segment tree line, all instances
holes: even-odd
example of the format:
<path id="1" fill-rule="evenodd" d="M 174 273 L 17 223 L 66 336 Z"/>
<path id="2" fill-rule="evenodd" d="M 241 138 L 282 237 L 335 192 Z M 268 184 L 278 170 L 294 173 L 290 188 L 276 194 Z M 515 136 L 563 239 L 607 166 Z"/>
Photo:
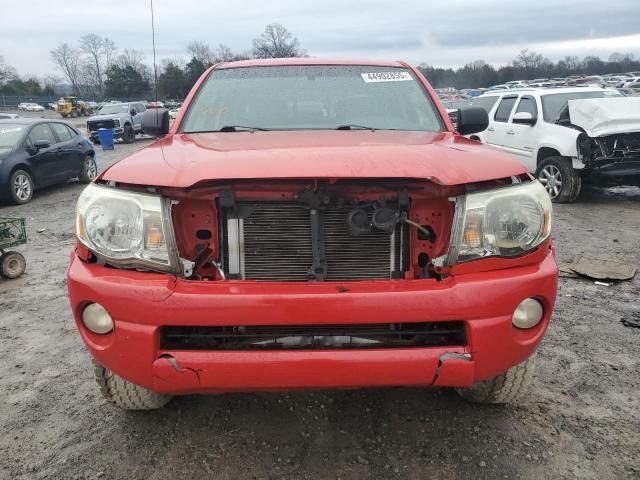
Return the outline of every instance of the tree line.
<path id="1" fill-rule="evenodd" d="M 532 80 L 538 78 L 564 78 L 574 75 L 600 75 L 622 73 L 633 71 L 640 71 L 640 60 L 636 60 L 633 54 L 613 52 L 605 61 L 596 56 L 587 56 L 581 59 L 576 56 L 567 56 L 555 62 L 534 51 L 524 48 L 511 63 L 497 68 L 481 60 L 477 60 L 457 69 L 436 67 L 423 63 L 417 67 L 435 88 L 453 87 L 458 89 L 469 88 L 487 87 L 515 80 Z"/>
<path id="2" fill-rule="evenodd" d="M 147 65 L 144 54 L 140 50 L 126 48 L 120 52 L 113 40 L 92 33 L 81 36 L 76 46 L 63 42 L 50 51 L 50 56 L 60 75 L 40 79 L 36 77 L 22 78 L 0 56 L 0 94 L 33 96 L 42 95 L 53 95 L 56 84 L 67 83 L 74 95 L 104 99 L 123 98 L 152 98 L 156 72 Z M 157 86 L 159 97 L 183 99 L 196 81 L 205 70 L 215 63 L 255 58 L 277 58 L 306 56 L 307 52 L 301 47 L 298 39 L 282 25 L 275 23 L 266 26 L 264 31 L 252 41 L 252 49 L 242 52 L 234 52 L 228 45 L 221 44 L 212 49 L 205 41 L 193 41 L 186 46 L 188 62 L 179 57 L 162 60 L 157 70 Z"/>
<path id="3" fill-rule="evenodd" d="M 56 84 L 64 82 L 71 86 L 72 94 L 102 99 L 127 98 L 152 98 L 156 73 L 148 65 L 142 51 L 126 48 L 120 51 L 113 40 L 92 33 L 81 36 L 76 45 L 62 43 L 50 51 L 51 58 L 61 76 L 35 77 L 21 78 L 13 68 L 5 63 L 0 55 L 0 94 L 33 96 L 54 94 Z M 459 89 L 485 87 L 514 80 L 530 80 L 536 78 L 551 78 L 582 74 L 595 75 L 633 71 L 640 71 L 640 63 L 632 54 L 612 53 L 606 61 L 596 56 L 587 56 L 581 59 L 575 56 L 567 56 L 555 63 L 534 51 L 524 48 L 510 64 L 496 68 L 482 60 L 471 62 L 460 68 L 443 68 L 421 63 L 418 68 L 435 88 L 454 87 Z M 301 47 L 299 40 L 282 25 L 276 23 L 267 25 L 262 33 L 252 41 L 252 48 L 242 52 L 234 52 L 228 45 L 221 44 L 213 48 L 205 41 L 193 41 L 186 46 L 187 61 L 179 57 L 162 60 L 157 70 L 157 89 L 160 98 L 183 99 L 205 70 L 214 63 L 256 58 L 278 58 L 307 56 L 307 51 Z"/>

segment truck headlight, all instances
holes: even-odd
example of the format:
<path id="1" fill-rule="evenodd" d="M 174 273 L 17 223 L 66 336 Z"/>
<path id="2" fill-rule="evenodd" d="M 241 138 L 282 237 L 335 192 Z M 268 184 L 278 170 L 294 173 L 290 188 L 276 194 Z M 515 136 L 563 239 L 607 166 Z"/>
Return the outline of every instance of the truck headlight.
<path id="1" fill-rule="evenodd" d="M 511 257 L 520 255 L 534 249 L 550 235 L 552 216 L 552 207 L 550 199 L 543 186 L 537 180 L 531 182 L 468 194 L 457 198 L 454 225 L 447 261 L 447 265 L 492 256 Z"/>
<path id="2" fill-rule="evenodd" d="M 165 198 L 155 195 L 131 192 L 90 184 L 80 195 L 77 206 L 76 231 L 78 239 L 89 249 L 108 263 L 118 266 L 129 267 L 138 267 L 163 271 L 177 271 L 178 261 L 170 216 L 170 202 Z"/>

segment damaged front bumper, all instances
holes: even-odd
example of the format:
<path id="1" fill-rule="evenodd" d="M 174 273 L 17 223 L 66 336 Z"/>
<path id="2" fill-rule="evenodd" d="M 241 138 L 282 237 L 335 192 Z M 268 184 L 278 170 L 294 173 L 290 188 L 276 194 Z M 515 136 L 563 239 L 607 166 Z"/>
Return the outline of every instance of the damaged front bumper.
<path id="1" fill-rule="evenodd" d="M 315 388 L 342 388 L 396 386 L 438 386 L 463 387 L 500 374 L 523 361 L 534 353 L 548 326 L 556 296 L 557 266 L 550 248 L 541 253 L 539 263 L 491 271 L 453 275 L 440 281 L 434 279 L 345 282 L 312 282 L 303 284 L 237 281 L 214 282 L 182 280 L 169 275 L 120 270 L 84 262 L 73 255 L 68 277 L 69 292 L 74 316 L 83 340 L 98 362 L 127 380 L 158 392 L 176 394 Z M 263 350 L 174 350 L 161 348 L 160 327 L 181 325 L 214 326 L 303 324 L 308 325 L 465 321 L 466 345 L 353 349 Z M 113 318 L 116 327 L 111 334 L 98 335 L 88 331 L 81 321 L 82 309 L 92 301 L 101 304 Z M 544 307 L 544 317 L 536 327 L 524 330 L 512 327 L 512 315 L 518 304 L 527 297 L 537 298 Z"/>

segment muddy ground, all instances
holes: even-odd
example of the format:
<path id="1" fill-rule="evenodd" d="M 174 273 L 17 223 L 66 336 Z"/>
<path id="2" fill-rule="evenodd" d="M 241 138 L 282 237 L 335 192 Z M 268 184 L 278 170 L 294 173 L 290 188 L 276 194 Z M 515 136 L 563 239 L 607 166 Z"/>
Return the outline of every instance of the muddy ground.
<path id="1" fill-rule="evenodd" d="M 65 274 L 73 236 L 74 206 L 81 188 L 75 181 L 64 185 L 38 192 L 31 203 L 25 207 L 0 206 L 0 215 L 18 215 L 27 217 L 29 244 L 21 249 L 28 261 L 27 274 L 15 281 L 0 280 L 0 478 L 37 479 L 115 478 L 174 479 L 182 478 L 255 479 L 595 478 L 640 478 L 640 329 L 626 327 L 619 321 L 624 315 L 640 311 L 640 277 L 604 288 L 586 280 L 561 279 L 555 318 L 539 352 L 536 381 L 529 397 L 516 407 L 481 407 L 466 403 L 447 389 L 390 389 L 246 394 L 177 398 L 163 410 L 147 413 L 126 413 L 104 403 L 93 380 L 89 357 L 74 327 L 66 295 Z M 640 189 L 636 188 L 588 189 L 576 204 L 556 206 L 555 235 L 559 260 L 565 260 L 578 253 L 617 258 L 640 266 Z M 113 153 L 98 152 L 101 169 L 148 142 L 140 141 L 132 146 L 118 145 Z"/>

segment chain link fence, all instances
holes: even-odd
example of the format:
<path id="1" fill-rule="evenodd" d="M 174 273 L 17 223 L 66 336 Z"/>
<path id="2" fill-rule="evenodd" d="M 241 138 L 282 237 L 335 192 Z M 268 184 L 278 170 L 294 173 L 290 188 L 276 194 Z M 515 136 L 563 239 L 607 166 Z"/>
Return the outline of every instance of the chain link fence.
<path id="1" fill-rule="evenodd" d="M 48 109 L 48 104 L 56 104 L 61 97 L 59 96 L 31 96 L 9 95 L 0 95 L 0 109 L 6 110 L 11 109 L 15 109 L 21 103 L 36 103 Z M 80 100 L 87 101 L 101 102 L 105 100 L 94 97 L 81 97 Z M 123 102 L 136 101 L 141 101 L 141 98 L 118 98 L 118 100 Z"/>

